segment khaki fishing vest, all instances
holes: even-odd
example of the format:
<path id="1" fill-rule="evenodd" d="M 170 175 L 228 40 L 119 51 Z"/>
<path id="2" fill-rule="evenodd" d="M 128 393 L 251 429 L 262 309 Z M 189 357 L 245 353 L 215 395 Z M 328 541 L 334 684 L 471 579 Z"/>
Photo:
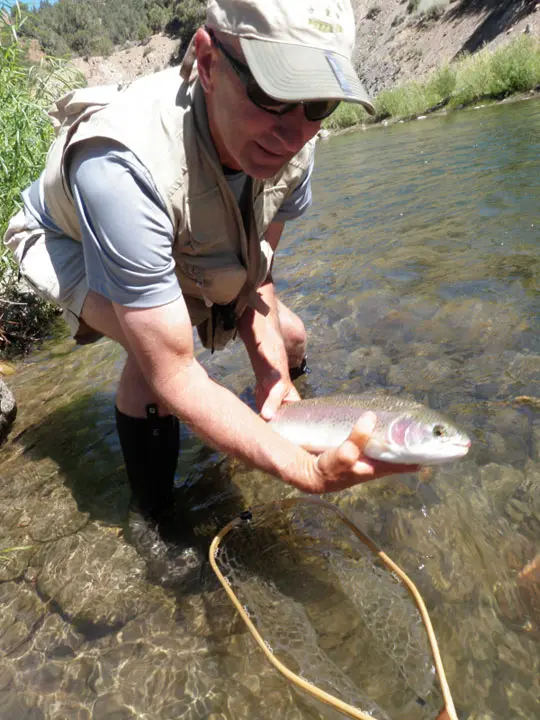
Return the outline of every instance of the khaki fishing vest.
<path id="1" fill-rule="evenodd" d="M 57 135 L 48 155 L 44 177 L 44 193 L 46 205 L 55 223 L 70 237 L 81 241 L 81 234 L 68 181 L 69 151 L 79 142 L 100 137 L 117 141 L 132 151 L 149 172 L 170 216 L 175 232 L 173 251 L 177 274 L 192 321 L 206 347 L 221 349 L 235 333 L 236 321 L 248 305 L 265 315 L 269 310 L 256 291 L 267 278 L 272 259 L 272 250 L 263 236 L 283 202 L 298 185 L 309 164 L 312 148 L 311 142 L 275 176 L 265 181 L 253 180 L 248 221 L 244 223 L 238 204 L 228 186 L 209 132 L 204 93 L 198 79 L 189 82 L 180 78 L 176 67 L 137 80 L 124 87 L 106 86 L 74 90 L 56 102 L 50 113 Z M 215 311 L 226 307 L 229 312 L 223 314 Z"/>

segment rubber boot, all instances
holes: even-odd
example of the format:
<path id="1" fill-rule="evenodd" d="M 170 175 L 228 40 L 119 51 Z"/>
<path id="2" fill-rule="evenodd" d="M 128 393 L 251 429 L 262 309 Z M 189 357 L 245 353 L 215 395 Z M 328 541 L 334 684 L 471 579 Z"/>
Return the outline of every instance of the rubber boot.
<path id="1" fill-rule="evenodd" d="M 294 368 L 290 368 L 289 372 L 291 380 L 293 381 L 305 374 L 309 374 L 311 371 L 307 364 L 307 356 L 304 357 L 300 365 Z"/>
<path id="2" fill-rule="evenodd" d="M 116 425 L 132 495 L 132 506 L 147 520 L 155 524 L 161 535 L 168 535 L 174 520 L 174 478 L 178 461 L 180 443 L 178 419 L 172 415 L 159 418 L 157 405 L 150 404 L 146 406 L 147 418 L 135 418 L 124 414 L 116 408 Z"/>

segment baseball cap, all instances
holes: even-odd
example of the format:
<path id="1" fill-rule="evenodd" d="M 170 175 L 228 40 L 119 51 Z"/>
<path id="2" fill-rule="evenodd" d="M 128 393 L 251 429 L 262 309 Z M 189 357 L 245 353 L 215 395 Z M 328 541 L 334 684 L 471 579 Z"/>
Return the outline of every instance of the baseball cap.
<path id="1" fill-rule="evenodd" d="M 207 6 L 206 27 L 238 37 L 249 69 L 260 87 L 273 98 L 287 102 L 293 102 L 323 99 L 337 99 L 361 104 L 373 115 L 375 110 L 354 68 L 351 57 L 355 41 L 355 22 L 350 0 L 209 0 Z"/>

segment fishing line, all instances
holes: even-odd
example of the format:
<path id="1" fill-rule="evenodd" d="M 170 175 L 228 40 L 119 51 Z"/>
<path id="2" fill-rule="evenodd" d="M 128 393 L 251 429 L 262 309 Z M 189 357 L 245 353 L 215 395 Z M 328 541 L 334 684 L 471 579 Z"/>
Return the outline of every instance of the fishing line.
<path id="1" fill-rule="evenodd" d="M 337 507 L 321 499 L 301 497 L 268 504 L 243 513 L 223 528 L 214 538 L 209 553 L 210 563 L 221 584 L 258 645 L 272 665 L 307 697 L 355 720 L 388 720 L 395 717 L 417 720 L 435 720 L 444 705 L 447 720 L 458 720 L 446 678 L 436 637 L 424 602 L 417 588 L 403 570 L 395 563 Z M 382 678 L 386 685 L 377 684 L 374 678 Z"/>

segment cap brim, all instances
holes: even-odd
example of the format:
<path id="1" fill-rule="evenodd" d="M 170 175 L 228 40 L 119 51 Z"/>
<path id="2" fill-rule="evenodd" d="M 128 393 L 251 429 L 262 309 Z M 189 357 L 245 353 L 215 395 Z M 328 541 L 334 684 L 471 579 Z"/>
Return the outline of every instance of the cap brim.
<path id="1" fill-rule="evenodd" d="M 240 38 L 241 46 L 250 69 L 256 81 L 267 94 L 276 99 L 289 102 L 328 99 L 334 99 L 361 104 L 371 114 L 375 114 L 375 109 L 348 58 L 327 50 L 307 46 L 273 42 L 250 38 Z"/>

